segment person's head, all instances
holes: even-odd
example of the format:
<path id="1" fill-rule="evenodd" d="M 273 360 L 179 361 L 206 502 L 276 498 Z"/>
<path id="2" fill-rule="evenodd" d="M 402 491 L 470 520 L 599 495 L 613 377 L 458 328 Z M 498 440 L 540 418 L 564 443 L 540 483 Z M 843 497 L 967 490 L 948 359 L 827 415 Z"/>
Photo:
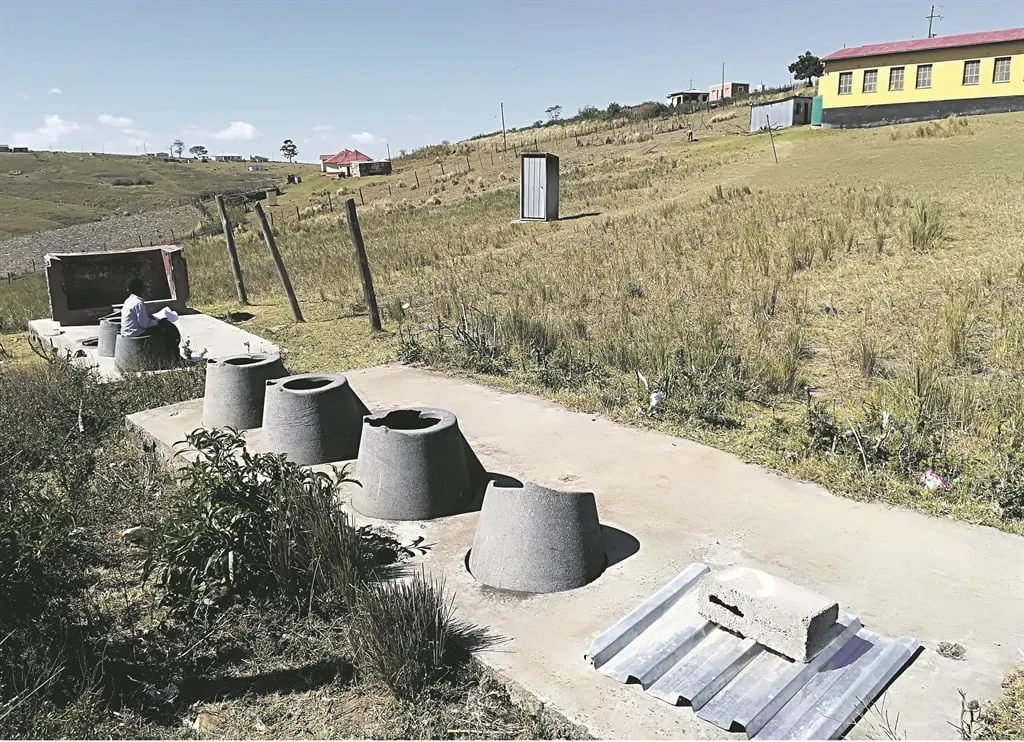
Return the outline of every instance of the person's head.
<path id="1" fill-rule="evenodd" d="M 125 285 L 125 289 L 129 295 L 141 296 L 144 291 L 144 285 L 140 278 L 135 277 L 128 280 Z"/>

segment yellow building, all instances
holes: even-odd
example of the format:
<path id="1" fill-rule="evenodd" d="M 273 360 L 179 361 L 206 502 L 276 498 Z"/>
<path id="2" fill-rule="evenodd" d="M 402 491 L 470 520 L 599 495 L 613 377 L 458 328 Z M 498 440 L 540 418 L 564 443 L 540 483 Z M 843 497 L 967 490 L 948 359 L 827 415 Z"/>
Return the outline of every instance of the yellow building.
<path id="1" fill-rule="evenodd" d="M 956 114 L 969 115 L 1024 110 L 1024 27 L 1004 30 L 871 45 L 842 49 L 824 58 L 824 73 L 819 82 L 823 127 L 862 127 L 941 118 Z"/>

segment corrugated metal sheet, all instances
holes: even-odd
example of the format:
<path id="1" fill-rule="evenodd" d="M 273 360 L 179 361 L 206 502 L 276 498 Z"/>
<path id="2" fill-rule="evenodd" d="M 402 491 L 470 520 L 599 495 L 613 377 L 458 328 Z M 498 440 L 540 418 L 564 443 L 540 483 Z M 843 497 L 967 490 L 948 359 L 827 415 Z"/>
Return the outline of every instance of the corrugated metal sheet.
<path id="1" fill-rule="evenodd" d="M 522 156 L 522 172 L 521 195 L 522 206 L 521 219 L 545 220 L 546 188 L 546 159 L 541 156 Z"/>
<path id="2" fill-rule="evenodd" d="M 749 739 L 838 739 L 897 673 L 911 660 L 921 644 L 914 638 L 886 639 L 862 627 L 856 616 L 841 615 L 829 645 L 809 663 L 797 663 L 701 618 L 697 610 L 697 581 L 710 570 L 706 564 L 695 563 L 592 642 L 587 658 L 598 671 L 621 682 L 637 681 L 646 692 L 672 705 L 691 705 L 698 717 L 732 732 L 745 732 Z"/>
<path id="3" fill-rule="evenodd" d="M 836 60 L 918 51 L 959 47 L 1024 40 L 1024 27 L 911 40 L 904 41 L 881 43 L 841 49 L 823 58 L 825 62 Z"/>

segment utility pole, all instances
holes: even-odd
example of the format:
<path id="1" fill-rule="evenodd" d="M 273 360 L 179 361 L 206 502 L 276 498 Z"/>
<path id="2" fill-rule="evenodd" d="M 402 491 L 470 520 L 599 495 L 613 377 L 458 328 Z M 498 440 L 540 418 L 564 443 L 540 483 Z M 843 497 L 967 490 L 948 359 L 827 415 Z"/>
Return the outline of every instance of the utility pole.
<path id="1" fill-rule="evenodd" d="M 389 162 L 391 159 L 390 148 L 389 143 L 386 143 L 387 151 L 387 156 Z"/>
<path id="2" fill-rule="evenodd" d="M 720 100 L 724 106 L 724 97 L 725 75 L 725 64 L 723 61 L 722 66 L 721 86 L 722 85 L 720 92 Z"/>
<path id="3" fill-rule="evenodd" d="M 501 113 L 501 117 L 503 140 L 503 152 L 507 152 L 507 142 L 505 126 L 504 111 L 503 106 L 503 102 L 500 103 Z"/>
<path id="4" fill-rule="evenodd" d="M 943 20 L 943 16 L 935 14 L 935 10 L 936 6 L 933 4 L 931 7 L 929 16 L 926 17 L 929 22 L 928 33 L 928 38 L 934 38 L 938 34 L 933 33 L 932 29 L 934 20 Z"/>

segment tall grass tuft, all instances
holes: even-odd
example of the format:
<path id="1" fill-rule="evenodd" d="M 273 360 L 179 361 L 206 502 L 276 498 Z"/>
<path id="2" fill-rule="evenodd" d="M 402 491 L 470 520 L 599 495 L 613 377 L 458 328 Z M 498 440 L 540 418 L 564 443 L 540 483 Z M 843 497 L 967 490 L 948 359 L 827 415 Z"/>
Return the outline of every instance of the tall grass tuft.
<path id="1" fill-rule="evenodd" d="M 937 248 L 948 236 L 948 226 L 936 208 L 922 201 L 918 203 L 913 213 L 908 217 L 903 226 L 903 230 L 908 246 L 914 251 L 925 251 Z"/>
<path id="2" fill-rule="evenodd" d="M 371 584 L 359 594 L 349 633 L 358 668 L 371 681 L 380 683 L 399 699 L 413 699 L 430 685 L 446 678 L 465 657 L 464 652 L 485 646 L 490 640 L 480 631 L 461 624 L 455 619 L 453 596 L 446 594 L 445 583 L 418 573 L 405 580 Z"/>

